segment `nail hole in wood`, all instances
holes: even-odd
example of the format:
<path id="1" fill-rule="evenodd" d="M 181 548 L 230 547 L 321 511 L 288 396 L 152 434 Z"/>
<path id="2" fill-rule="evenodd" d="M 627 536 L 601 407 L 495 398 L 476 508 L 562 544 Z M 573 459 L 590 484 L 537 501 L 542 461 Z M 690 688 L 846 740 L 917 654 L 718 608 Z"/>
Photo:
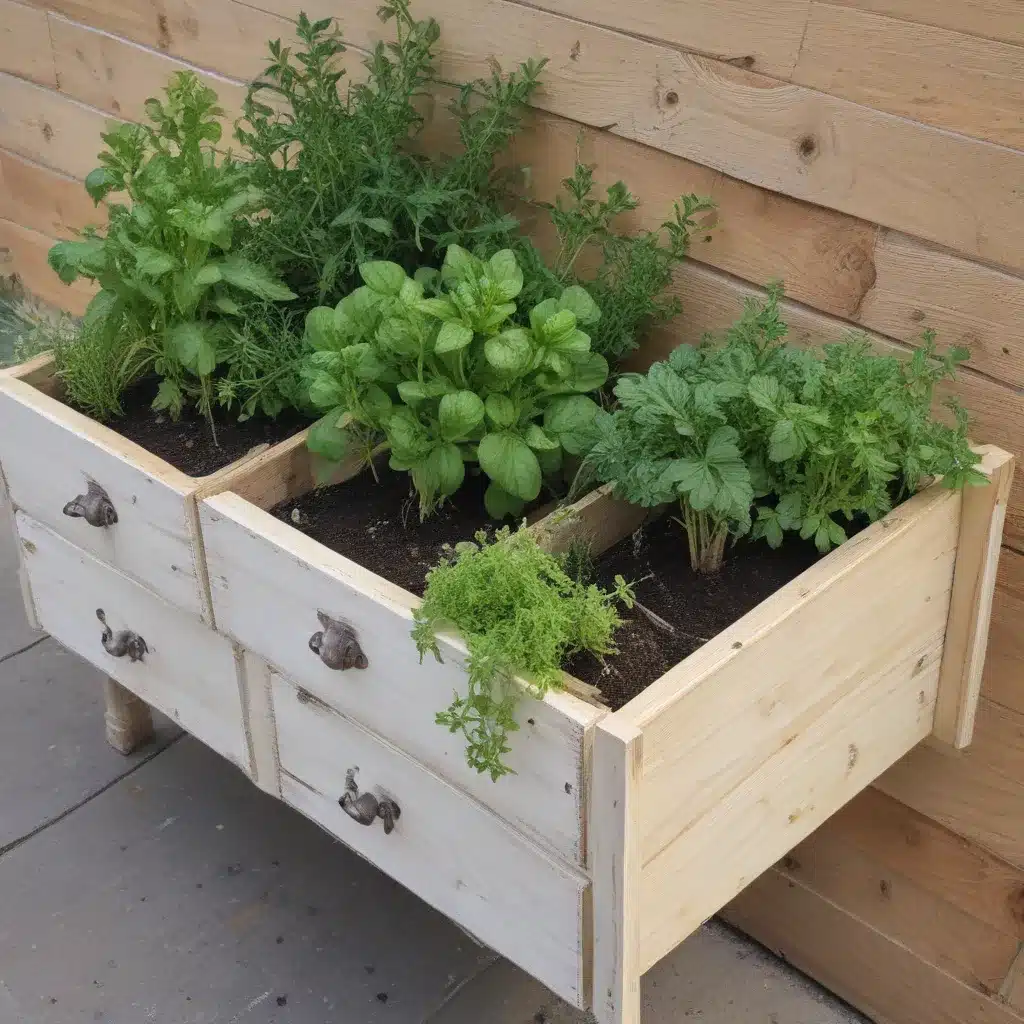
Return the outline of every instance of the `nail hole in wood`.
<path id="1" fill-rule="evenodd" d="M 810 159 L 816 154 L 818 146 L 816 138 L 809 134 L 802 136 L 798 143 L 798 151 L 801 157 L 806 160 Z"/>
<path id="2" fill-rule="evenodd" d="M 672 90 L 665 94 L 665 103 L 671 107 L 679 103 L 679 97 L 676 91 Z"/>

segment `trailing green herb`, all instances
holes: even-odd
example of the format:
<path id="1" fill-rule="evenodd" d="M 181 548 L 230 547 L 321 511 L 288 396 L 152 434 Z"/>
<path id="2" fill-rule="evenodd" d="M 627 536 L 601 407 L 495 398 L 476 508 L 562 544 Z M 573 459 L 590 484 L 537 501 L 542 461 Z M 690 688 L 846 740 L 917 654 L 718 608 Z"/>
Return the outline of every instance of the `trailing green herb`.
<path id="1" fill-rule="evenodd" d="M 82 349 L 74 349 L 75 357 L 57 364 L 73 399 L 100 416 L 118 413 L 120 391 L 137 376 L 152 369 L 162 378 L 154 407 L 178 415 L 186 402 L 194 402 L 211 421 L 215 398 L 214 371 L 226 362 L 225 376 L 230 377 L 243 295 L 274 303 L 296 297 L 264 267 L 231 252 L 236 229 L 261 205 L 261 194 L 251 183 L 249 166 L 214 153 L 221 134 L 216 94 L 190 72 L 177 72 L 170 80 L 164 101 L 152 98 L 145 102 L 150 125 L 123 124 L 102 136 L 107 148 L 99 155 L 101 166 L 89 174 L 84 185 L 95 202 L 106 200 L 110 221 L 105 231 L 88 229 L 83 240 L 57 243 L 49 252 L 49 263 L 67 284 L 82 276 L 99 282 L 101 289 L 89 305 L 82 327 L 98 365 L 90 367 Z M 123 192 L 129 202 L 110 202 L 110 196 Z"/>
<path id="2" fill-rule="evenodd" d="M 678 501 L 695 571 L 714 572 L 720 567 L 728 538 L 751 533 L 777 547 L 788 530 L 812 539 L 823 554 L 848 536 L 837 518 L 877 520 L 929 478 L 938 475 L 952 489 L 985 481 L 967 438 L 967 416 L 954 402 L 952 427 L 931 418 L 936 385 L 952 376 L 968 353 L 956 348 L 939 358 L 930 332 L 909 360 L 875 354 L 866 338 L 855 336 L 817 352 L 798 349 L 782 342 L 788 328 L 779 315 L 780 288 L 773 288 L 765 302 L 750 302 L 721 345 L 707 340 L 698 348 L 682 345 L 644 374 L 625 374 L 614 389 L 620 408 L 595 419 L 596 439 L 583 471 L 609 483 L 623 499 L 647 507 Z"/>
<path id="3" fill-rule="evenodd" d="M 256 261 L 274 266 L 309 306 L 336 301 L 358 284 L 358 265 L 373 260 L 392 260 L 411 272 L 418 265 L 435 263 L 435 251 L 455 241 L 469 247 L 483 243 L 497 249 L 511 238 L 517 222 L 500 209 L 498 201 L 505 191 L 493 169 L 494 158 L 518 130 L 526 103 L 536 86 L 544 61 L 529 61 L 507 76 L 495 69 L 490 79 L 462 85 L 452 106 L 463 151 L 445 160 L 416 154 L 415 145 L 424 123 L 416 102 L 436 83 L 434 47 L 441 33 L 434 19 L 414 20 L 407 0 L 386 0 L 377 12 L 382 21 L 394 23 L 395 42 L 378 44 L 364 62 L 366 82 L 346 82 L 341 60 L 347 48 L 329 18 L 313 22 L 301 13 L 296 28 L 300 46 L 293 52 L 278 40 L 269 44 L 271 60 L 260 79 L 250 87 L 236 135 L 254 157 L 254 181 L 263 190 L 266 215 L 256 222 L 246 250 Z"/>
<path id="4" fill-rule="evenodd" d="M 512 771 L 502 760 L 510 752 L 509 734 L 519 728 L 514 715 L 520 692 L 516 677 L 523 678 L 536 698 L 562 686 L 562 665 L 574 654 L 585 649 L 600 658 L 616 652 L 613 635 L 621 623 L 615 603 L 633 606 L 633 590 L 618 576 L 612 593 L 580 582 L 568 574 L 561 560 L 543 551 L 525 527 L 514 533 L 504 526 L 489 544 L 483 531 L 477 534 L 476 543 L 462 543 L 428 573 L 425 597 L 415 614 L 414 639 L 421 656 L 430 651 L 440 660 L 436 634 L 445 629 L 457 629 L 466 642 L 468 683 L 466 696 L 456 695 L 448 709 L 438 714 L 436 721 L 454 733 L 461 732 L 467 741 L 467 762 L 480 773 L 489 773 L 493 781 Z"/>
<path id="5" fill-rule="evenodd" d="M 524 277 L 511 250 L 501 250 L 485 262 L 455 244 L 448 248 L 441 271 L 423 270 L 410 279 L 398 264 L 376 261 L 359 267 L 365 283 L 332 308 L 320 306 L 309 313 L 305 331 L 314 351 L 307 363 L 311 402 L 326 413 L 309 432 L 309 449 L 337 461 L 361 449 L 369 460 L 380 451 L 390 450 L 390 468 L 411 473 L 423 518 L 458 490 L 464 480 L 466 463 L 478 463 L 490 481 L 485 497 L 487 511 L 496 518 L 517 513 L 540 494 L 543 477 L 559 471 L 564 453 L 581 454 L 599 406 L 586 394 L 602 386 L 609 370 L 604 358 L 590 351 L 590 337 L 579 328 L 597 323 L 600 311 L 584 289 L 573 285 L 530 309 L 527 328 L 512 323 Z"/>
<path id="6" fill-rule="evenodd" d="M 592 348 L 615 364 L 635 349 L 644 330 L 673 318 L 682 310 L 678 299 L 661 297 L 671 282 L 673 271 L 687 255 L 694 231 L 708 231 L 697 217 L 716 208 L 712 199 L 683 194 L 674 205 L 672 219 L 665 221 L 659 230 L 624 235 L 612 227 L 617 217 L 636 209 L 638 202 L 621 180 L 607 189 L 605 199 L 594 198 L 593 168 L 577 163 L 573 175 L 562 182 L 566 196 L 557 198 L 555 204 L 537 204 L 550 213 L 559 243 L 550 270 L 532 244 L 524 239 L 517 243 L 517 253 L 527 269 L 526 302 L 535 302 L 570 284 L 584 284 L 602 311 L 601 321 L 592 329 Z M 590 250 L 597 250 L 597 270 L 589 276 L 578 271 L 580 258 Z"/>

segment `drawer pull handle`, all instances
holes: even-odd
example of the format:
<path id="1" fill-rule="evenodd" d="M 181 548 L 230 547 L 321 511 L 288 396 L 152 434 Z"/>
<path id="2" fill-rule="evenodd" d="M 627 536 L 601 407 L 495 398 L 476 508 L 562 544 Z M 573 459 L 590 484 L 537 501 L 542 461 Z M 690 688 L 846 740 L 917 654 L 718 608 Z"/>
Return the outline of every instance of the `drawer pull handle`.
<path id="1" fill-rule="evenodd" d="M 338 802 L 350 817 L 363 826 L 370 826 L 379 818 L 383 821 L 385 835 L 391 834 L 401 813 L 399 806 L 389 798 L 378 798 L 368 791 L 360 794 L 355 778 L 358 768 L 350 768 L 346 774 L 346 785 L 345 792 Z"/>
<path id="2" fill-rule="evenodd" d="M 101 528 L 118 523 L 118 516 L 113 504 L 105 490 L 93 480 L 89 480 L 86 494 L 78 496 L 63 507 L 63 514 L 73 518 L 84 518 L 89 525 Z"/>
<path id="3" fill-rule="evenodd" d="M 105 651 L 112 656 L 118 658 L 128 655 L 131 662 L 143 661 L 145 655 L 148 651 L 148 647 L 144 639 L 136 633 L 130 630 L 120 630 L 115 634 L 106 621 L 105 614 L 102 609 L 96 609 L 96 616 L 103 625 L 104 629 L 101 637 L 101 642 Z"/>
<path id="4" fill-rule="evenodd" d="M 321 661 L 329 668 L 337 670 L 344 670 L 352 668 L 363 669 L 368 668 L 368 660 L 363 652 L 354 629 L 346 622 L 333 619 L 322 611 L 318 611 L 317 616 L 324 629 L 313 634 L 308 641 L 309 648 L 320 657 Z"/>

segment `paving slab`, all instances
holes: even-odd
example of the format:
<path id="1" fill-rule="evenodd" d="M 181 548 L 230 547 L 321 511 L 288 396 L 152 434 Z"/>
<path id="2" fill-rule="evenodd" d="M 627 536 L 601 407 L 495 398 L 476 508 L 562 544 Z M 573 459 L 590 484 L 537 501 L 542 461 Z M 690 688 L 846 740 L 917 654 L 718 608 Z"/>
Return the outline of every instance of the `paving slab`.
<path id="1" fill-rule="evenodd" d="M 26 618 L 20 587 L 17 575 L 18 561 L 16 542 L 9 506 L 4 498 L 2 484 L 0 484 L 0 658 L 6 657 L 39 639 L 43 634 L 32 629 Z"/>
<path id="2" fill-rule="evenodd" d="M 180 731 L 164 717 L 154 714 L 155 740 L 126 758 L 105 743 L 102 673 L 59 645 L 54 639 L 45 636 L 35 646 L 0 661 L 0 851 L 89 798 L 168 744 Z M 5 591 L 0 577 L 0 595 Z"/>
<path id="3" fill-rule="evenodd" d="M 186 736 L 71 814 L 0 857 L 0 1016 L 6 1024 L 74 1024 L 95 1020 L 111 1024 L 423 1024 L 456 988 L 494 959 L 456 927 L 301 816 L 259 791 L 229 763 Z"/>
<path id="4" fill-rule="evenodd" d="M 712 920 L 643 977 L 643 1024 L 868 1024 L 867 1019 L 761 947 L 726 926 Z M 500 961 L 475 977 L 429 1020 L 429 1024 L 583 1024 L 594 1019 L 571 1008 L 551 995 L 544 987 L 506 961 Z"/>

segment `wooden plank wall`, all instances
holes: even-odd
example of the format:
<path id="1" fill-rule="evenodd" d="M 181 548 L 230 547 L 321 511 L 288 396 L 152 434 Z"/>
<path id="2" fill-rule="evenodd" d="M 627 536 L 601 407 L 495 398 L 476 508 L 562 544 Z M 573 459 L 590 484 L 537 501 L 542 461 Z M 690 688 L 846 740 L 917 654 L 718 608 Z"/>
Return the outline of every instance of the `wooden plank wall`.
<path id="1" fill-rule="evenodd" d="M 974 414 L 976 437 L 1024 455 L 1024 15 L 1019 0 L 647 0 L 639 5 L 593 0 L 416 0 L 415 9 L 442 22 L 442 73 L 455 80 L 484 73 L 493 57 L 505 66 L 537 54 L 551 58 L 529 127 L 513 156 L 531 167 L 536 196 L 549 198 L 579 151 L 605 183 L 622 176 L 643 201 L 635 223 L 655 226 L 681 191 L 711 193 L 721 205 L 720 227 L 675 281 L 686 310 L 677 323 L 650 342 L 656 351 L 732 321 L 742 300 L 781 276 L 794 336 L 813 344 L 863 328 L 879 346 L 908 351 L 930 326 L 945 344 L 968 344 L 973 356 L 956 390 Z M 878 1019 L 895 1024 L 991 1024 L 1024 1018 L 1024 646 L 1024 460 L 1020 457 L 1006 527 L 982 706 L 974 746 L 957 757 L 922 746 L 740 897 L 727 916 Z M 199 68 L 231 112 L 238 111 L 246 80 L 262 70 L 266 39 L 290 36 L 289 20 L 304 6 L 311 16 L 341 15 L 349 42 L 361 50 L 380 36 L 373 0 L 246 0 L 0 0 L 0 245 L 32 291 L 80 311 L 89 290 L 63 288 L 45 266 L 46 247 L 98 216 L 78 183 L 93 166 L 101 132 L 109 118 L 135 118 L 174 68 Z"/>

